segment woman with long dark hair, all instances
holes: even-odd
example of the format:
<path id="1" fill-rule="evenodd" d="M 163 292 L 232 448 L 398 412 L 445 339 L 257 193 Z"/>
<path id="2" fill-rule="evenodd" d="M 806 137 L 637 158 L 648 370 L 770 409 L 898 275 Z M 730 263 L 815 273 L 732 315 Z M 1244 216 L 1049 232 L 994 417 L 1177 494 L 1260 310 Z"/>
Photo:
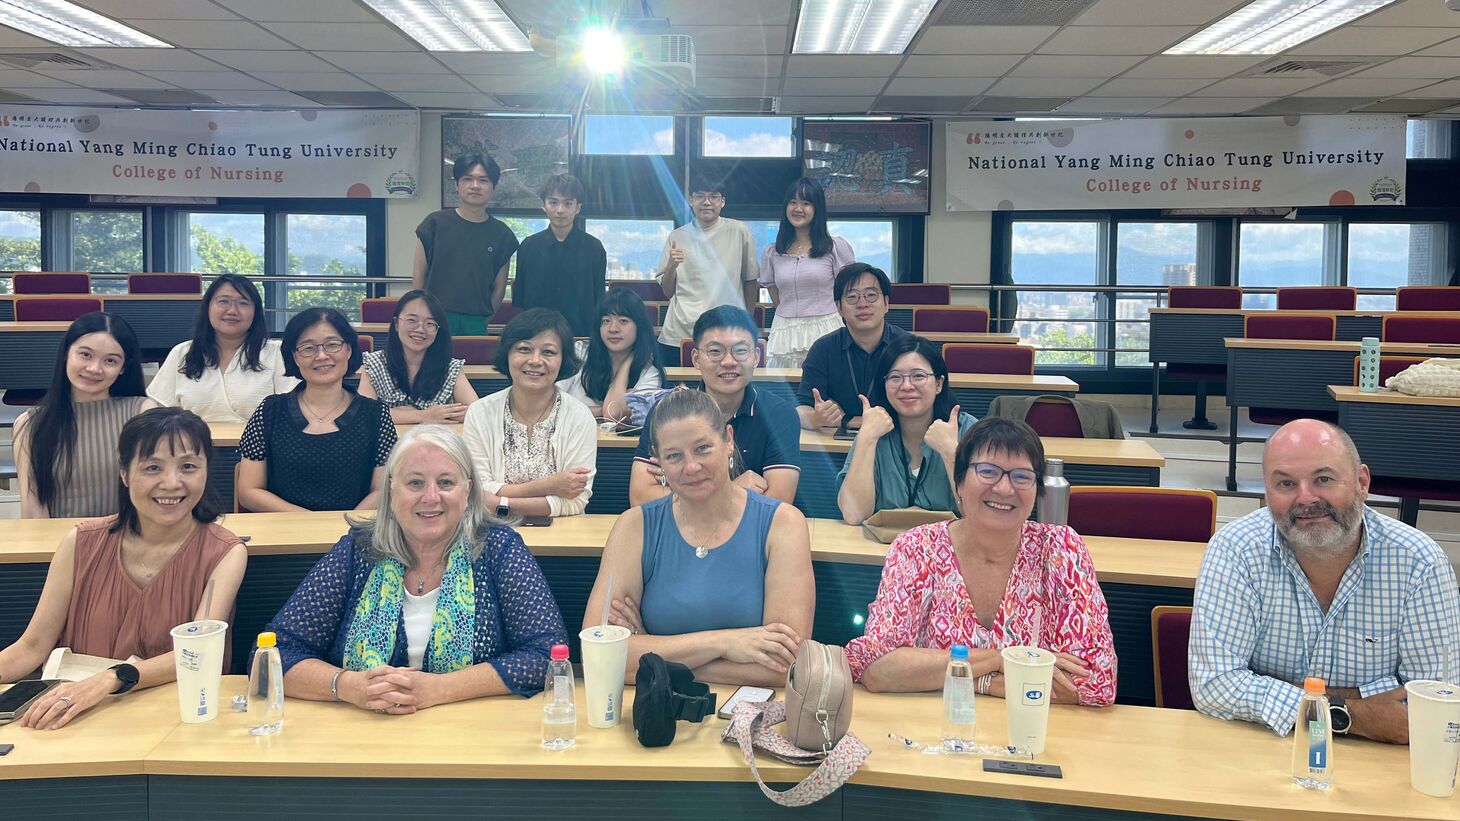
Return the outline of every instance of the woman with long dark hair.
<path id="1" fill-rule="evenodd" d="M 134 331 L 124 319 L 94 311 L 74 320 L 61 340 L 50 387 L 40 404 L 18 417 L 12 430 L 23 518 L 95 517 L 116 514 L 118 507 L 116 445 L 124 423 L 147 408 L 158 406 L 144 394 L 140 348 Z"/>
<path id="2" fill-rule="evenodd" d="M 654 331 L 642 299 L 628 288 L 611 288 L 600 302 L 598 333 L 587 342 L 583 367 L 573 376 L 557 383 L 564 392 L 587 405 L 595 416 L 616 421 L 627 417 L 626 393 L 631 390 L 660 388 L 664 382 L 664 372 L 655 362 L 656 343 Z"/>
<path id="3" fill-rule="evenodd" d="M 261 295 L 252 282 L 240 274 L 219 274 L 203 295 L 191 340 L 177 344 L 170 352 L 147 388 L 147 395 L 160 404 L 190 410 L 207 422 L 246 422 L 266 396 L 291 391 L 299 381 L 285 374 L 280 342 L 269 339 Z"/>
<path id="4" fill-rule="evenodd" d="M 393 421 L 397 424 L 461 422 L 468 406 L 478 398 L 468 379 L 462 373 L 463 359 L 452 358 L 452 339 L 445 310 L 434 296 L 420 289 L 408 291 L 399 299 L 390 323 L 390 333 L 384 350 L 364 354 L 364 370 L 358 390 L 360 396 L 377 399 L 389 409 Z"/>
<path id="5" fill-rule="evenodd" d="M 776 242 L 766 247 L 759 280 L 767 289 L 776 308 L 767 344 L 767 367 L 800 368 L 813 342 L 843 326 L 833 295 L 833 285 L 837 272 L 855 260 L 853 249 L 845 239 L 831 236 L 828 229 L 825 196 L 821 183 L 810 177 L 801 177 L 787 189 Z"/>

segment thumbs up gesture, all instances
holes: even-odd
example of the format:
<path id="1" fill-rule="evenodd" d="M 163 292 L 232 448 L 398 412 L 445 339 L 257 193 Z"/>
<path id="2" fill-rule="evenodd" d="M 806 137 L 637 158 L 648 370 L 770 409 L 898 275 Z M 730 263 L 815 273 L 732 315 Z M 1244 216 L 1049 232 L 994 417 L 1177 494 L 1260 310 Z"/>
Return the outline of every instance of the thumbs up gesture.
<path id="1" fill-rule="evenodd" d="M 954 456 L 958 444 L 959 436 L 958 423 L 961 406 L 955 405 L 946 420 L 940 419 L 934 420 L 929 427 L 925 435 L 925 443 L 934 451 L 951 460 Z"/>
<path id="2" fill-rule="evenodd" d="M 879 406 L 873 406 L 865 395 L 858 395 L 862 404 L 861 425 L 857 434 L 857 441 L 873 445 L 884 436 L 893 430 L 893 422 L 887 411 Z"/>
<path id="3" fill-rule="evenodd" d="M 841 424 L 844 414 L 839 404 L 834 401 L 823 399 L 817 388 L 813 388 L 813 415 L 815 423 L 819 427 L 835 428 Z"/>
<path id="4" fill-rule="evenodd" d="M 670 239 L 669 264 L 668 268 L 672 271 L 685 261 L 686 257 L 684 250 L 678 247 L 674 239 Z"/>

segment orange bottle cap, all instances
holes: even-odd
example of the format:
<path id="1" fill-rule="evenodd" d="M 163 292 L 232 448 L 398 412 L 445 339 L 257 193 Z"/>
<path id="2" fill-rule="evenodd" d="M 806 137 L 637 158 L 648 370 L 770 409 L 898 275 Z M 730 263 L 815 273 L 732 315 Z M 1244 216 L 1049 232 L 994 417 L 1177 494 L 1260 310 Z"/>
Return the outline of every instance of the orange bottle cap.
<path id="1" fill-rule="evenodd" d="M 1326 693 L 1326 684 L 1323 679 L 1314 677 L 1307 677 L 1304 682 L 1304 692 L 1312 694 L 1317 694 L 1321 695 Z"/>

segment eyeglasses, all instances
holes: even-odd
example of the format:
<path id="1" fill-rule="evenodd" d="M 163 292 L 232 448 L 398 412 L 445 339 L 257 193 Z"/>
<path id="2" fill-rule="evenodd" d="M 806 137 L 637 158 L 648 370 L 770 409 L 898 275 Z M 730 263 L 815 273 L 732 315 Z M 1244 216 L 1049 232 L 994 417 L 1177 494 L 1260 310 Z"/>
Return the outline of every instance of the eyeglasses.
<path id="1" fill-rule="evenodd" d="M 869 290 L 861 292 L 849 291 L 843 293 L 843 301 L 850 305 L 856 305 L 863 304 L 874 305 L 882 300 L 883 295 L 880 290 Z"/>
<path id="2" fill-rule="evenodd" d="M 250 300 L 244 299 L 235 299 L 231 297 L 224 296 L 220 297 L 215 297 L 212 301 L 213 306 L 225 311 L 235 308 L 242 310 L 247 310 L 252 308 L 253 304 Z"/>
<path id="3" fill-rule="evenodd" d="M 706 193 L 708 192 L 695 192 L 690 194 L 689 198 L 691 202 L 700 203 L 707 203 L 722 202 L 724 198 L 723 194 L 718 192 Z"/>
<path id="4" fill-rule="evenodd" d="M 722 361 L 727 353 L 737 362 L 743 364 L 750 361 L 755 350 L 754 346 L 744 345 L 737 345 L 727 348 L 717 345 L 710 345 L 699 349 L 702 354 L 715 364 Z"/>
<path id="5" fill-rule="evenodd" d="M 321 350 L 330 355 L 336 354 L 346 347 L 346 343 L 342 340 L 337 339 L 333 339 L 319 344 L 306 344 L 298 346 L 294 349 L 296 355 L 307 358 L 312 358 Z"/>
<path id="6" fill-rule="evenodd" d="M 885 378 L 885 383 L 889 386 L 895 388 L 901 386 L 904 381 L 909 381 L 914 387 L 921 387 L 934 375 L 926 371 L 916 370 L 907 373 L 893 372 L 889 372 Z"/>
<path id="7" fill-rule="evenodd" d="M 415 330 L 423 327 L 428 333 L 436 333 L 439 329 L 439 323 L 433 320 L 425 320 L 423 323 L 417 316 L 407 316 L 399 319 L 399 324 L 409 330 Z"/>
<path id="8" fill-rule="evenodd" d="M 1026 490 L 1034 487 L 1037 480 L 1037 474 L 1033 470 L 1026 468 L 1018 468 L 1006 469 L 992 463 L 984 462 L 978 462 L 970 466 L 975 476 L 984 484 L 992 486 L 998 484 L 1001 479 L 1007 475 L 1012 486 L 1017 489 Z"/>

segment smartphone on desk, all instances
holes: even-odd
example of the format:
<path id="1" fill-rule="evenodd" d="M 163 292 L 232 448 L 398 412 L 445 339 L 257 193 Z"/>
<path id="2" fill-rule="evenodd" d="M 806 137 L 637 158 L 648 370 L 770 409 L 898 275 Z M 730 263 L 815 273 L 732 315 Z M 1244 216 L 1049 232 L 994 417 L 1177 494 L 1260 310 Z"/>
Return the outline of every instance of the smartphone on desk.
<path id="1" fill-rule="evenodd" d="M 544 515 L 542 516 L 522 516 L 520 525 L 524 527 L 547 527 L 553 524 L 553 517 Z"/>
<path id="2" fill-rule="evenodd" d="M 844 420 L 842 424 L 834 431 L 833 438 L 837 440 L 855 440 L 857 436 L 857 429 L 849 428 Z"/>
<path id="3" fill-rule="evenodd" d="M 0 695 L 0 724 L 10 723 L 23 716 L 25 711 L 34 700 L 59 684 L 60 680 L 23 680 L 12 685 Z"/>
<path id="4" fill-rule="evenodd" d="M 740 702 L 762 702 L 770 700 L 775 695 L 771 688 L 752 686 L 740 686 L 720 708 L 717 714 L 721 719 L 730 720 L 735 707 Z"/>

